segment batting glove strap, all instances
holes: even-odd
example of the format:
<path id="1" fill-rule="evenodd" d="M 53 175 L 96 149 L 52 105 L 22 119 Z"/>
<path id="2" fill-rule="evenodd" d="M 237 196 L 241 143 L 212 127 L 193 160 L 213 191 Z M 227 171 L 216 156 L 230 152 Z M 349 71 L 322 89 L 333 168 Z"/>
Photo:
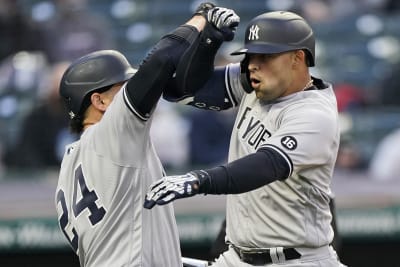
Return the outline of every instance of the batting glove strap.
<path id="1" fill-rule="evenodd" d="M 200 35 L 200 48 L 198 49 L 206 49 L 211 51 L 214 55 L 218 50 L 224 41 L 224 38 L 221 32 L 211 25 L 211 24 L 207 23 Z"/>
<path id="2" fill-rule="evenodd" d="M 198 193 L 208 194 L 206 193 L 208 192 L 211 185 L 211 177 L 209 173 L 207 171 L 203 170 L 194 170 L 189 173 L 195 176 L 196 176 L 199 181 L 199 186 Z"/>

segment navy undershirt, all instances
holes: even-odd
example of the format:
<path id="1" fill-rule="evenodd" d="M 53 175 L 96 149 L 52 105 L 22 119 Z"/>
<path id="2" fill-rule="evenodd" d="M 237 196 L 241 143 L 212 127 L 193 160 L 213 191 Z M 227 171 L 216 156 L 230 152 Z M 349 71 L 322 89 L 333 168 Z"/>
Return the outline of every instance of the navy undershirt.
<path id="1" fill-rule="evenodd" d="M 258 188 L 278 180 L 285 180 L 290 174 L 290 167 L 281 154 L 270 148 L 261 148 L 255 153 L 251 154 L 222 166 L 204 170 L 209 175 L 201 175 L 199 192 L 206 194 L 237 194 L 247 192 Z"/>

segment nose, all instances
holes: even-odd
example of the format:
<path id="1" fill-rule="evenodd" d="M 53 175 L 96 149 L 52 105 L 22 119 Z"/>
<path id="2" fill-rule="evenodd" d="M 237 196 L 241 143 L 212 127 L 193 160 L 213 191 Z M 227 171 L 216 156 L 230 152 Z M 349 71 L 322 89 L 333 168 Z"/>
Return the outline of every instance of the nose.
<path id="1" fill-rule="evenodd" d="M 248 69 L 250 72 L 259 70 L 259 65 L 254 63 L 251 61 L 249 61 L 248 68 Z"/>
<path id="2" fill-rule="evenodd" d="M 248 69 L 250 72 L 259 70 L 260 68 L 259 62 L 258 58 L 254 55 L 249 55 L 248 58 Z"/>

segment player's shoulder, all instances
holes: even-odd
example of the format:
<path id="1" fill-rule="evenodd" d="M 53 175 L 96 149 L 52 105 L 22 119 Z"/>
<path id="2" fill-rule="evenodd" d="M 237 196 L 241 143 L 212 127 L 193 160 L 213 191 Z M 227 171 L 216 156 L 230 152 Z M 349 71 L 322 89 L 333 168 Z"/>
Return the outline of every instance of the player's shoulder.
<path id="1" fill-rule="evenodd" d="M 298 116 L 302 116 L 310 118 L 323 117 L 321 118 L 329 119 L 327 118 L 336 119 L 337 112 L 337 106 L 336 100 L 334 97 L 330 96 L 329 92 L 314 91 L 310 92 L 301 92 L 301 95 L 282 108 L 282 112 Z"/>
<path id="2" fill-rule="evenodd" d="M 292 119 L 306 119 L 310 121 L 324 121 L 334 123 L 337 119 L 338 114 L 336 98 L 331 85 L 327 84 L 327 87 L 316 87 L 315 85 L 313 89 L 296 93 L 290 96 L 284 101 L 279 104 L 281 108 L 280 112 L 280 116 Z"/>
<path id="3" fill-rule="evenodd" d="M 332 84 L 326 82 L 320 79 L 313 77 L 314 82 L 314 86 L 304 91 L 299 92 L 292 95 L 288 97 L 289 102 L 287 106 L 289 108 L 301 108 L 312 111 L 312 110 L 327 109 L 337 109 L 337 104 L 335 94 L 333 90 Z"/>
<path id="4" fill-rule="evenodd" d="M 65 145 L 65 155 L 69 155 L 70 154 L 78 148 L 76 147 L 79 147 L 81 139 L 79 137 L 79 139 L 74 141 L 70 143 Z"/>

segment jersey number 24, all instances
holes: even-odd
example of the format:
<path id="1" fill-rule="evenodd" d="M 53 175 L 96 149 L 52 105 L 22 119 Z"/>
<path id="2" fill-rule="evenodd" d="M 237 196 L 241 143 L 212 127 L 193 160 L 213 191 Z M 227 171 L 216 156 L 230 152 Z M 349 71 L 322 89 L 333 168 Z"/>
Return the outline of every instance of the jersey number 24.
<path id="1" fill-rule="evenodd" d="M 106 212 L 104 208 L 102 207 L 99 208 L 95 202 L 99 198 L 94 190 L 90 191 L 87 187 L 83 174 L 81 166 L 79 166 L 75 172 L 73 192 L 73 196 L 72 209 L 74 218 L 78 217 L 85 208 L 89 210 L 90 214 L 88 218 L 92 226 L 96 225 L 96 224 L 102 220 Z M 76 231 L 74 227 L 67 227 L 68 225 L 69 212 L 66 203 L 64 190 L 60 189 L 57 193 L 56 197 L 57 203 L 60 203 L 62 210 L 62 214 L 59 219 L 59 224 L 64 234 L 70 243 L 75 252 L 79 251 L 78 250 L 78 236 Z M 77 200 L 78 188 L 79 186 L 82 197 L 78 202 Z"/>

